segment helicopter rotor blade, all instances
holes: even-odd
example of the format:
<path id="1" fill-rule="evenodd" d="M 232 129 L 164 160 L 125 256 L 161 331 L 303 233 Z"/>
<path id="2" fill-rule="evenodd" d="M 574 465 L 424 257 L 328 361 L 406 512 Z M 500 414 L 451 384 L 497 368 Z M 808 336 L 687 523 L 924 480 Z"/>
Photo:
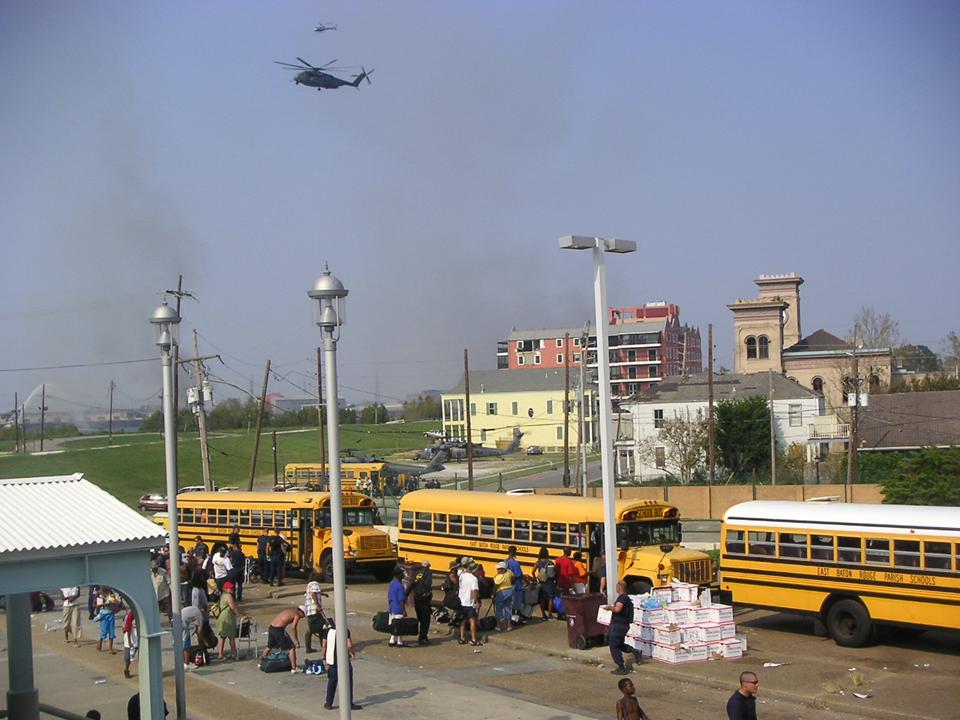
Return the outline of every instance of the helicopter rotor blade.
<path id="1" fill-rule="evenodd" d="M 326 69 L 330 66 L 337 62 L 337 59 L 334 59 L 319 67 L 322 69 Z"/>
<path id="2" fill-rule="evenodd" d="M 367 81 L 368 85 L 373 85 L 370 79 L 370 75 L 374 72 L 374 69 L 367 71 L 361 66 L 363 77 Z"/>
<path id="3" fill-rule="evenodd" d="M 312 65 L 302 58 L 298 56 L 295 58 L 300 61 L 302 64 L 308 68 L 313 69 L 317 69 Z"/>

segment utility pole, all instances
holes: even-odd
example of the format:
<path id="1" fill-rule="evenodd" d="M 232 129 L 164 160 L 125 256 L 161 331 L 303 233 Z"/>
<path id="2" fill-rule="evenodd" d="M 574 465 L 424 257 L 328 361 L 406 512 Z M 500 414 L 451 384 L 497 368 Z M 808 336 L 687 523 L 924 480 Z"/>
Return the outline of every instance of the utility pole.
<path id="1" fill-rule="evenodd" d="M 20 433 L 19 410 L 18 392 L 15 392 L 14 414 L 15 436 L 15 453 L 20 453 Z"/>
<path id="2" fill-rule="evenodd" d="M 581 461 L 581 482 L 582 496 L 587 497 L 587 462 L 586 439 L 586 423 L 584 410 L 586 399 L 585 391 L 588 333 L 589 323 L 586 323 L 581 336 L 580 350 L 579 405 L 579 437 L 580 443 L 579 454 Z"/>
<path id="3" fill-rule="evenodd" d="M 248 483 L 248 491 L 252 491 L 254 482 L 256 467 L 263 416 L 265 410 L 266 396 L 270 370 L 271 362 L 268 358 L 266 365 L 257 417 L 256 429 L 252 457 L 250 473 Z"/>
<path id="4" fill-rule="evenodd" d="M 112 444 L 112 431 L 113 409 L 113 394 L 115 385 L 113 380 L 110 381 L 109 396 L 108 435 L 108 446 Z"/>
<path id="5" fill-rule="evenodd" d="M 853 381 L 855 397 L 851 417 L 849 450 L 847 480 L 847 485 L 858 483 L 859 471 L 858 444 L 858 426 L 860 398 L 859 358 L 856 347 L 853 352 Z"/>
<path id="6" fill-rule="evenodd" d="M 775 424 L 773 399 L 774 395 L 773 386 L 773 374 L 772 370 L 768 370 L 768 394 L 770 425 L 770 441 L 771 463 L 771 485 L 777 485 L 776 474 L 776 447 Z"/>
<path id="7" fill-rule="evenodd" d="M 322 383 L 323 385 L 323 376 L 321 370 L 322 347 L 317 347 L 316 351 L 317 359 L 317 384 L 318 402 L 317 407 L 319 419 L 319 440 L 321 460 L 321 486 L 327 487 L 326 459 L 324 427 L 323 396 Z"/>
<path id="8" fill-rule="evenodd" d="M 273 470 L 274 488 L 276 488 L 278 481 L 277 447 L 276 434 L 275 429 L 272 433 L 272 448 L 273 466 Z"/>
<path id="9" fill-rule="evenodd" d="M 564 358 L 565 380 L 564 403 L 564 462 L 563 487 L 569 487 L 571 482 L 569 464 L 569 432 L 570 398 L 570 361 L 569 344 L 570 338 L 569 333 L 564 333 Z"/>
<path id="10" fill-rule="evenodd" d="M 464 348 L 464 373 L 465 395 L 465 404 L 464 408 L 466 424 L 466 443 L 468 466 L 468 490 L 474 490 L 473 469 L 473 454 L 471 428 L 469 377 L 468 354 L 468 350 Z"/>
<path id="11" fill-rule="evenodd" d="M 714 372 L 713 363 L 713 347 L 712 324 L 708 324 L 708 449 L 709 481 L 710 485 L 714 485 L 716 478 L 716 439 L 715 428 L 714 397 L 713 376 Z"/>
<path id="12" fill-rule="evenodd" d="M 39 408 L 41 416 L 40 427 L 40 443 L 39 448 L 40 452 L 43 452 L 44 444 L 45 413 L 47 409 L 45 403 L 45 382 L 42 386 L 42 392 L 41 405 Z"/>
<path id="13" fill-rule="evenodd" d="M 197 330 L 193 329 L 193 335 L 195 356 L 194 361 L 194 372 L 195 384 L 198 395 L 198 411 L 197 415 L 200 438 L 200 446 L 203 482 L 206 491 L 213 490 L 210 473 L 207 431 L 201 373 L 201 364 L 202 360 L 199 354 Z"/>

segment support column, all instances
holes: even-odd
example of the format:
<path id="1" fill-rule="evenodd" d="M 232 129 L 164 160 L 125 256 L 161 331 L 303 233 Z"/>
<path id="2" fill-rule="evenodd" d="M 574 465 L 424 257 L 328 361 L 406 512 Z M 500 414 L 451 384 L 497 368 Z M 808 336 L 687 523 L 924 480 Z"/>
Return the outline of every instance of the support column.
<path id="1" fill-rule="evenodd" d="M 8 717 L 26 720 L 39 720 L 39 691 L 34 687 L 33 668 L 32 633 L 30 619 L 30 593 L 20 593 L 7 596 L 7 606 L 8 674 L 7 709 Z"/>

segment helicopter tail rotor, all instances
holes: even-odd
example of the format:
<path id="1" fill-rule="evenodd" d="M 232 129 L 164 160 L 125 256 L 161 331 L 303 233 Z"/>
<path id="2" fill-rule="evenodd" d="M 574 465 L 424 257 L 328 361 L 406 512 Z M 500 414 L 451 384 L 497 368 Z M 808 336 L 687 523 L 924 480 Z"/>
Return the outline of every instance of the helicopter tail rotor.
<path id="1" fill-rule="evenodd" d="M 369 76 L 374 72 L 373 68 L 369 72 L 361 65 L 361 73 L 355 76 L 354 77 L 355 83 L 355 87 L 359 87 L 359 85 L 362 80 L 366 80 L 368 85 L 372 84 Z"/>

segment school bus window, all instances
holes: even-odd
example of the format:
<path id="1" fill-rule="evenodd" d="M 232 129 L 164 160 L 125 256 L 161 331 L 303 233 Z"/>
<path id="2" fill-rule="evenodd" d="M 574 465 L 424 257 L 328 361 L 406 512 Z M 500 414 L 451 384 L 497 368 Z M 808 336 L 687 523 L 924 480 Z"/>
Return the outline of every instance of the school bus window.
<path id="1" fill-rule="evenodd" d="M 827 561 L 833 562 L 834 558 L 834 540 L 833 536 L 819 535 L 812 535 L 810 546 L 811 559 Z"/>
<path id="2" fill-rule="evenodd" d="M 565 546 L 567 543 L 567 527 L 566 523 L 550 523 L 550 540 L 551 544 Z"/>
<path id="3" fill-rule="evenodd" d="M 944 542 L 924 542 L 924 566 L 926 569 L 951 570 L 951 562 L 950 543 Z"/>
<path id="4" fill-rule="evenodd" d="M 348 471 L 343 471 L 343 477 L 347 479 L 354 479 L 354 471 L 350 470 L 346 470 Z"/>
<path id="5" fill-rule="evenodd" d="M 513 539 L 513 535 L 512 520 L 500 518 L 501 519 L 497 519 L 497 538 L 502 539 L 509 540 Z"/>
<path id="6" fill-rule="evenodd" d="M 894 565 L 900 567 L 905 567 L 920 568 L 920 562 L 919 541 L 894 540 Z"/>
<path id="7" fill-rule="evenodd" d="M 243 527 L 250 527 L 250 523 L 251 511 L 247 510 L 239 510 L 239 524 Z"/>
<path id="8" fill-rule="evenodd" d="M 779 533 L 780 557 L 785 558 L 800 558 L 805 559 L 807 556 L 807 535 L 795 533 Z"/>
<path id="9" fill-rule="evenodd" d="M 413 512 L 409 511 L 403 511 L 401 519 L 401 528 L 407 530 L 413 529 Z"/>
<path id="10" fill-rule="evenodd" d="M 375 507 L 353 507 L 344 510 L 344 525 L 349 527 L 366 526 L 372 526 L 375 522 L 375 513 L 379 514 Z M 429 512 L 427 514 L 426 513 L 429 521 Z"/>
<path id="11" fill-rule="evenodd" d="M 451 514 L 449 517 L 449 533 L 455 535 L 463 535 L 463 519 L 461 515 L 455 515 Z"/>
<path id="12" fill-rule="evenodd" d="M 226 509 L 221 509 L 216 511 L 217 524 L 222 525 L 226 525 L 228 522 L 228 514 Z"/>
<path id="13" fill-rule="evenodd" d="M 323 508 L 316 511 L 315 527 L 322 528 L 329 528 L 331 525 L 331 514 L 329 508 Z"/>
<path id="14" fill-rule="evenodd" d="M 464 535 L 474 537 L 478 536 L 478 520 L 477 516 L 465 516 L 464 521 Z"/>
<path id="15" fill-rule="evenodd" d="M 581 535 L 579 527 L 571 524 L 569 527 L 569 542 L 570 546 L 576 549 L 585 549 L 585 545 L 583 541 L 583 536 Z"/>
<path id="16" fill-rule="evenodd" d="M 547 542 L 547 522 L 543 521 L 531 521 L 532 542 L 544 544 Z"/>
<path id="17" fill-rule="evenodd" d="M 263 524 L 267 527 L 273 529 L 274 527 L 273 511 L 263 511 Z"/>
<path id="18" fill-rule="evenodd" d="M 726 551 L 731 554 L 741 555 L 745 553 L 745 531 L 741 530 L 736 530 L 734 531 L 728 531 L 726 535 Z"/>
<path id="19" fill-rule="evenodd" d="M 185 508 L 180 510 L 179 514 L 180 522 L 185 523 L 192 523 L 193 521 L 194 512 L 192 508 Z"/>
<path id="20" fill-rule="evenodd" d="M 480 532 L 481 536 L 490 537 L 494 537 L 495 533 L 495 524 L 494 518 L 484 517 L 480 521 Z"/>
<path id="21" fill-rule="evenodd" d="M 415 512 L 415 529 L 419 531 L 428 532 L 432 531 L 432 520 L 431 513 L 425 512 Z"/>
<path id="22" fill-rule="evenodd" d="M 869 564 L 890 565 L 890 540 L 886 539 L 881 539 L 871 538 L 866 540 L 866 562 Z"/>
<path id="23" fill-rule="evenodd" d="M 530 539 L 530 523 L 526 520 L 514 520 L 514 539 L 519 542 L 527 543 Z"/>
<path id="24" fill-rule="evenodd" d="M 444 513 L 435 513 L 433 517 L 433 526 L 434 532 L 441 533 L 447 533 L 447 515 Z"/>
<path id="25" fill-rule="evenodd" d="M 262 527 L 262 516 L 260 510 L 250 510 L 251 518 L 250 523 L 252 527 Z"/>
<path id="26" fill-rule="evenodd" d="M 360 471 L 359 475 L 360 479 L 367 479 L 369 475 L 367 471 Z"/>
<path id="27" fill-rule="evenodd" d="M 228 510 L 228 523 L 231 527 L 238 524 L 239 520 L 238 519 L 238 510 Z"/>
<path id="28" fill-rule="evenodd" d="M 756 531 L 750 531 L 748 534 L 748 548 L 750 556 L 773 556 L 775 552 L 774 534 L 772 532 Z"/>
<path id="29" fill-rule="evenodd" d="M 862 562 L 861 543 L 861 539 L 857 537 L 837 536 L 837 546 L 838 550 L 837 557 L 837 561 L 841 563 L 851 563 L 858 564 Z"/>
<path id="30" fill-rule="evenodd" d="M 276 527 L 283 528 L 287 527 L 287 519 L 285 511 L 274 511 L 274 523 Z"/>

